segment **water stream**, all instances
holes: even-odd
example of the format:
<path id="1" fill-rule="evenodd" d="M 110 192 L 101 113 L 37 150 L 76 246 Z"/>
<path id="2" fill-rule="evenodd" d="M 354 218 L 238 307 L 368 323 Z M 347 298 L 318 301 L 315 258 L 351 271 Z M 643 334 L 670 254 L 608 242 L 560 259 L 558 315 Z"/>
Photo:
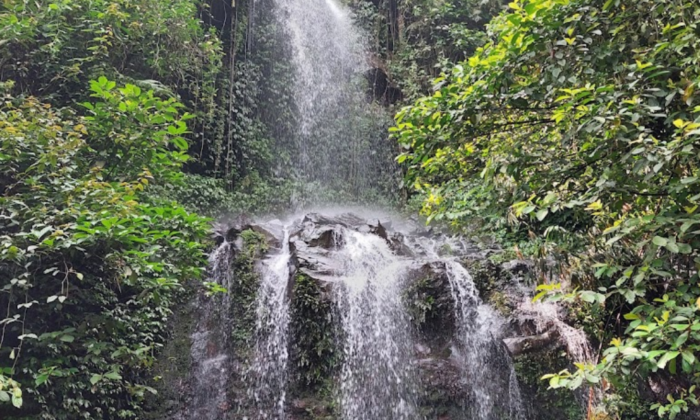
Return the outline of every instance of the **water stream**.
<path id="1" fill-rule="evenodd" d="M 290 274 L 289 227 L 285 227 L 283 231 L 282 250 L 262 263 L 259 271 L 261 280 L 256 303 L 257 322 L 256 323 L 254 356 L 250 374 L 255 381 L 254 386 L 248 390 L 255 402 L 258 419 L 284 419 L 287 379 L 289 312 L 289 304 L 288 287 Z"/>
<path id="2" fill-rule="evenodd" d="M 287 36 L 294 66 L 294 101 L 298 110 L 298 131 L 295 140 L 293 165 L 298 178 L 309 186 L 307 203 L 314 204 L 329 200 L 329 195 L 343 199 L 366 195 L 372 190 L 386 190 L 386 186 L 396 182 L 391 144 L 386 138 L 388 113 L 366 100 L 367 83 L 364 73 L 369 70 L 368 51 L 365 46 L 366 36 L 354 25 L 351 13 L 336 0 L 277 0 L 275 13 Z"/>
<path id="3" fill-rule="evenodd" d="M 464 245 L 450 238 L 415 233 L 416 225 L 386 214 L 365 214 L 365 218 L 331 212 L 325 215 L 298 214 L 285 223 L 267 221 L 258 225 L 269 229 L 278 244 L 256 268 L 259 282 L 254 302 L 255 322 L 249 357 L 238 357 L 228 345 L 235 321 L 229 318 L 234 300 L 232 294 L 205 298 L 198 304 L 199 320 L 192 337 L 193 393 L 188 411 L 179 417 L 183 420 L 292 420 L 289 401 L 291 376 L 290 341 L 292 290 L 297 270 L 307 270 L 320 289 L 329 289 L 338 331 L 339 370 L 334 380 L 337 411 L 330 417 L 345 420 L 423 420 L 427 390 L 421 380 L 419 335 L 408 310 L 405 296 L 418 266 L 433 266 L 447 277 L 446 295 L 453 301 L 454 330 L 448 359 L 459 364 L 458 380 L 465 391 L 460 413 L 449 419 L 488 420 L 525 420 L 520 391 L 509 356 L 500 339 L 503 320 L 481 300 L 470 274 L 459 262 L 459 253 L 442 257 L 440 248 L 464 249 Z M 293 146 L 296 176 L 312 189 L 342 197 L 391 185 L 393 161 L 389 141 L 376 142 L 376 133 L 385 132 L 381 120 L 365 98 L 366 86 L 363 73 L 369 69 L 363 34 L 355 27 L 351 13 L 336 0 L 276 0 L 273 12 L 288 38 L 294 69 L 294 98 L 299 115 L 297 136 L 288 140 Z M 225 242 L 212 253 L 210 280 L 230 289 L 234 283 L 232 263 L 241 246 Z M 243 383 L 245 402 L 231 400 L 232 388 Z M 316 205 L 325 200 L 320 196 L 311 196 Z M 304 246 L 311 256 L 303 256 Z M 432 354 L 434 361 L 444 356 Z"/>
<path id="4" fill-rule="evenodd" d="M 226 410 L 228 405 L 228 398 L 227 391 L 229 379 L 233 373 L 230 364 L 230 353 L 228 345 L 229 337 L 226 332 L 230 330 L 229 307 L 231 302 L 229 294 L 221 294 L 210 296 L 204 294 L 199 297 L 196 307 L 197 324 L 191 338 L 192 344 L 191 349 L 192 361 L 191 372 L 193 393 L 191 403 L 186 413 L 181 413 L 176 419 L 220 420 L 222 412 Z M 209 281 L 228 288 L 233 281 L 232 260 L 234 256 L 234 245 L 225 241 L 211 253 L 209 260 Z"/>
<path id="5" fill-rule="evenodd" d="M 337 290 L 337 302 L 340 309 L 345 341 L 343 349 L 344 361 L 341 380 L 341 410 L 343 419 L 370 419 L 413 420 L 419 418 L 416 407 L 417 383 L 411 356 L 413 345 L 408 317 L 401 300 L 404 280 L 408 267 L 406 261 L 393 253 L 384 239 L 372 234 L 346 230 L 344 237 L 345 242 L 337 254 L 343 268 L 337 279 L 343 284 Z"/>

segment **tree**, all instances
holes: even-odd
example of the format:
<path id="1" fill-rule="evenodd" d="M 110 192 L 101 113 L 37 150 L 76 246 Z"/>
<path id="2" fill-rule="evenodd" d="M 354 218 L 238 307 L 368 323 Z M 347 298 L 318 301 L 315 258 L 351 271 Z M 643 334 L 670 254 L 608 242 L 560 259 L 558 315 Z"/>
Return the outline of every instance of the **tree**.
<path id="1" fill-rule="evenodd" d="M 187 143 L 184 139 L 186 114 L 180 114 L 181 104 L 130 85 L 117 89 L 116 84 L 103 77 L 91 83 L 93 102 L 84 104 L 92 116 L 82 118 L 69 108 L 57 110 L 33 98 L 15 98 L 5 93 L 0 111 L 0 275 L 0 326 L 0 416 L 55 419 L 96 418 L 137 418 L 145 393 L 150 392 L 148 370 L 165 338 L 167 320 L 184 280 L 198 278 L 205 264 L 203 240 L 208 231 L 207 220 L 189 213 L 175 203 L 160 202 L 144 193 L 152 183 L 176 182 L 183 162 L 187 160 Z M 2 403 L 11 402 L 15 409 Z"/>
<path id="2" fill-rule="evenodd" d="M 698 270 L 699 231 L 693 228 L 699 221 L 700 185 L 698 151 L 700 136 L 700 97 L 696 91 L 700 78 L 700 7 L 696 2 L 664 0 L 522 0 L 511 3 L 510 13 L 499 16 L 490 26 L 492 41 L 437 82 L 435 93 L 398 113 L 395 135 L 406 151 L 398 158 L 408 168 L 408 181 L 426 196 L 423 211 L 432 219 L 447 219 L 461 226 L 477 220 L 528 234 L 540 244 L 539 254 L 557 257 L 564 266 L 564 281 L 590 291 L 554 294 L 554 298 L 589 302 L 599 319 L 619 319 L 613 327 L 602 328 L 600 339 L 610 343 L 597 365 L 578 366 L 578 372 L 551 376 L 551 386 L 581 386 L 585 381 L 596 385 L 603 377 L 620 387 L 637 375 L 646 381 L 669 374 L 675 383 L 668 400 L 654 405 L 659 415 L 672 418 L 696 401 L 699 366 L 695 356 L 700 338 Z M 561 287 L 544 284 L 544 293 Z"/>

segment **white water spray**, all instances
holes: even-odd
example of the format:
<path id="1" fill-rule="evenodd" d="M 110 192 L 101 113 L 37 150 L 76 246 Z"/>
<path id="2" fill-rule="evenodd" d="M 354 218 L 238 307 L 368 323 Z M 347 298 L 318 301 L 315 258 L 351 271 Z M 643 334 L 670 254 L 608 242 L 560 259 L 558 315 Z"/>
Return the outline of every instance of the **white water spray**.
<path id="1" fill-rule="evenodd" d="M 257 322 L 256 322 L 254 359 L 251 368 L 251 374 L 255 379 L 255 386 L 251 388 L 259 420 L 275 419 L 283 420 L 286 400 L 288 349 L 288 334 L 290 317 L 288 289 L 290 274 L 289 228 L 285 226 L 281 251 L 262 263 L 259 270 L 261 279 L 256 305 Z"/>
<path id="2" fill-rule="evenodd" d="M 344 358 L 341 381 L 341 406 L 342 418 L 346 420 L 364 419 L 371 420 L 416 420 L 420 418 L 416 406 L 416 380 L 411 358 L 413 343 L 411 338 L 409 321 L 401 300 L 403 281 L 408 264 L 392 252 L 385 241 L 376 235 L 346 230 L 344 234 L 345 243 L 336 256 L 343 262 L 343 272 L 338 278 L 342 285 L 338 290 L 337 299 L 340 310 L 345 341 L 343 354 Z"/>

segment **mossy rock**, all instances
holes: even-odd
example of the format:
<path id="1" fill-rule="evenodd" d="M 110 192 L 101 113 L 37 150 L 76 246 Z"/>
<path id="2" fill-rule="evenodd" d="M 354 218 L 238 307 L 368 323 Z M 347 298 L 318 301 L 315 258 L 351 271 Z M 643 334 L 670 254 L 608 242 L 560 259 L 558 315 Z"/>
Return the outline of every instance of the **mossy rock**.
<path id="1" fill-rule="evenodd" d="M 532 418 L 539 420 L 579 420 L 586 417 L 582 405 L 577 399 L 575 393 L 567 389 L 560 389 L 550 390 L 547 381 L 540 380 L 542 376 L 549 373 L 556 372 L 569 368 L 570 363 L 563 348 L 558 345 L 553 345 L 540 351 L 520 355 L 515 358 L 514 363 L 524 401 L 529 402 L 529 408 L 532 413 Z"/>
<path id="2" fill-rule="evenodd" d="M 294 276 L 292 288 L 290 331 L 290 360 L 289 365 L 292 373 L 289 392 L 290 396 L 288 410 L 294 419 L 323 420 L 337 418 L 336 394 L 341 354 L 338 344 L 339 343 L 335 309 L 331 297 L 330 284 L 313 278 L 298 271 Z"/>
<path id="3" fill-rule="evenodd" d="M 407 284 L 403 297 L 404 305 L 419 336 L 433 347 L 440 347 L 445 342 L 450 340 L 455 330 L 455 303 L 450 292 L 450 288 L 444 265 L 437 263 L 423 265 L 416 269 L 412 270 L 408 277 Z"/>
<path id="4" fill-rule="evenodd" d="M 201 287 L 200 283 L 188 282 L 175 310 L 169 321 L 169 336 L 164 347 L 152 368 L 153 379 L 151 385 L 157 392 L 155 396 L 145 399 L 143 420 L 157 420 L 169 418 L 175 413 L 182 409 L 183 397 L 187 392 L 187 385 L 190 373 L 191 363 L 191 335 L 194 329 L 195 321 L 195 308 L 193 301 L 196 297 L 197 292 Z"/>

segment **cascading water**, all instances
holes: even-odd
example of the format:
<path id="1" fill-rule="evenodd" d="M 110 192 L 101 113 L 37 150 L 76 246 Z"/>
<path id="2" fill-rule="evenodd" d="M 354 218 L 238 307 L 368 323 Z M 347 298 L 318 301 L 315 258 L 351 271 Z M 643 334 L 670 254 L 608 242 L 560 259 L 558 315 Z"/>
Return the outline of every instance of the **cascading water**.
<path id="1" fill-rule="evenodd" d="M 298 111 L 298 130 L 293 162 L 298 178 L 309 186 L 309 200 L 315 204 L 329 199 L 322 194 L 331 194 L 335 199 L 366 194 L 373 189 L 384 189 L 393 182 L 395 176 L 390 141 L 374 141 L 378 133 L 385 133 L 387 120 L 381 117 L 386 113 L 366 100 L 367 83 L 364 74 L 369 69 L 363 35 L 354 25 L 349 11 L 334 0 L 277 0 L 276 15 L 288 36 L 295 72 L 294 98 Z"/>
<path id="2" fill-rule="evenodd" d="M 469 409 L 472 418 L 485 420 L 500 419 L 521 420 L 524 412 L 517 383 L 512 383 L 515 373 L 509 356 L 498 349 L 503 320 L 491 307 L 483 304 L 480 299 L 472 278 L 468 271 L 460 264 L 453 260 L 445 261 L 446 271 L 450 284 L 452 295 L 456 303 L 457 319 L 457 341 L 463 358 L 467 377 L 470 382 L 473 394 L 472 403 Z M 494 362 L 505 363 L 508 369 L 508 389 L 492 377 L 493 371 L 483 367 L 492 366 Z M 507 397 L 507 413 L 498 412 L 496 406 L 504 403 L 501 397 Z"/>
<path id="3" fill-rule="evenodd" d="M 256 384 L 249 389 L 255 402 L 258 419 L 284 419 L 287 380 L 289 305 L 288 287 L 290 272 L 289 228 L 285 227 L 283 237 L 281 251 L 262 263 L 259 270 L 261 280 L 256 303 L 256 312 L 255 351 L 250 373 Z"/>
<path id="4" fill-rule="evenodd" d="M 229 344 L 232 321 L 228 316 L 237 297 L 231 293 L 201 298 L 200 320 L 192 337 L 193 375 L 194 392 L 191 407 L 179 420 L 218 420 L 238 418 L 252 420 L 289 420 L 290 403 L 288 398 L 291 384 L 290 343 L 299 337 L 290 337 L 291 307 L 295 294 L 292 289 L 300 272 L 313 281 L 320 290 L 326 290 L 334 314 L 328 318 L 337 323 L 338 331 L 334 331 L 339 367 L 332 381 L 338 409 L 331 418 L 347 420 L 425 420 L 427 390 L 422 380 L 425 367 L 419 354 L 426 338 L 416 330 L 415 318 L 409 314 L 407 292 L 419 282 L 417 267 L 432 267 L 437 296 L 447 296 L 453 312 L 451 325 L 442 333 L 450 344 L 447 360 L 443 350 L 436 348 L 431 357 L 439 363 L 455 359 L 460 372 L 455 379 L 465 391 L 457 397 L 458 416 L 440 418 L 479 420 L 524 420 L 528 417 L 522 407 L 517 379 L 508 353 L 501 339 L 503 321 L 491 307 L 482 303 L 470 273 L 460 264 L 458 256 L 441 256 L 443 248 L 462 256 L 467 251 L 467 245 L 442 236 L 415 234 L 400 221 L 395 221 L 401 230 L 388 231 L 381 223 L 371 224 L 356 216 L 344 214 L 329 216 L 311 214 L 290 219 L 291 223 L 270 222 L 256 227 L 274 248 L 269 256 L 257 265 L 258 282 L 254 308 L 255 320 L 251 358 L 235 357 Z M 211 254 L 211 280 L 232 290 L 240 290 L 232 268 L 240 262 L 236 253 L 247 250 L 243 244 L 225 242 Z M 242 383 L 246 388 L 245 401 L 230 398 L 231 387 Z M 240 361 L 248 359 L 248 367 L 241 370 Z"/>
<path id="5" fill-rule="evenodd" d="M 345 231 L 343 244 L 337 256 L 342 262 L 342 270 L 337 279 L 342 285 L 337 291 L 337 299 L 340 310 L 345 341 L 343 351 L 344 361 L 341 380 L 341 417 L 348 420 L 359 419 L 414 420 L 419 418 L 416 407 L 416 379 L 411 361 L 412 343 L 408 318 L 401 300 L 403 281 L 408 266 L 404 260 L 396 256 L 382 238 L 368 233 Z"/>
<path id="6" fill-rule="evenodd" d="M 229 330 L 228 308 L 230 304 L 229 294 L 218 294 L 213 296 L 201 295 L 197 310 L 199 318 L 194 332 L 191 337 L 192 343 L 191 350 L 192 360 L 191 375 L 193 379 L 192 390 L 192 399 L 189 409 L 184 413 L 180 413 L 176 418 L 180 419 L 215 420 L 221 419 L 221 413 L 227 409 L 228 402 L 227 385 L 232 372 L 229 361 L 228 336 L 225 332 Z M 233 244 L 225 241 L 209 256 L 210 271 L 209 275 L 210 281 L 224 287 L 229 287 L 234 278 L 231 268 L 234 249 Z"/>
<path id="7" fill-rule="evenodd" d="M 232 354 L 234 346 L 228 346 L 232 325 L 238 321 L 229 319 L 235 296 L 231 293 L 202 300 L 200 320 L 192 337 L 193 393 L 190 409 L 179 418 L 186 420 L 286 420 L 306 417 L 289 416 L 292 408 L 310 413 L 313 407 L 289 399 L 300 391 L 289 389 L 300 365 L 290 366 L 290 331 L 296 274 L 307 274 L 319 290 L 329 290 L 328 305 L 334 308 L 332 320 L 337 324 L 337 376 L 325 379 L 332 384 L 336 410 L 322 418 L 350 420 L 424 420 L 428 392 L 421 381 L 428 364 L 450 365 L 456 359 L 460 369 L 454 381 L 461 382 L 457 413 L 439 418 L 479 420 L 525 420 L 517 379 L 508 353 L 501 341 L 502 319 L 480 299 L 472 278 L 456 257 L 439 255 L 438 248 L 461 247 L 444 237 L 425 242 L 423 233 L 413 236 L 414 225 L 396 221 L 406 228 L 389 234 L 381 223 L 373 225 L 355 216 L 332 216 L 306 215 L 282 226 L 277 222 L 257 226 L 274 238 L 276 252 L 258 264 L 252 340 L 252 355 Z M 288 140 L 297 178 L 319 193 L 304 198 L 318 204 L 325 200 L 320 195 L 331 193 L 337 201 L 371 189 L 379 190 L 392 183 L 393 175 L 390 143 L 373 141 L 372 136 L 384 131 L 383 122 L 367 101 L 363 74 L 368 68 L 362 34 L 354 27 L 350 13 L 334 0 L 276 0 L 273 12 L 288 38 L 294 69 L 294 98 L 298 114 L 298 133 Z M 454 313 L 448 317 L 454 325 L 445 332 L 450 349 L 429 349 L 425 356 L 425 344 L 407 307 L 406 292 L 415 285 L 416 267 L 441 266 L 447 282 L 439 286 L 449 298 Z M 225 241 L 211 256 L 211 280 L 228 288 L 234 284 L 232 262 L 241 247 Z M 241 395 L 230 389 L 242 383 L 247 390 Z M 302 369 L 314 361 L 305 358 Z M 244 381 L 230 379 L 234 376 L 244 377 Z"/>
<path id="8" fill-rule="evenodd" d="M 479 292 L 468 270 L 454 258 L 447 256 L 441 256 L 439 250 L 443 248 L 458 249 L 465 245 L 445 237 L 441 241 L 421 239 L 413 246 L 423 252 L 433 264 L 444 264 L 446 276 L 449 282 L 450 291 L 455 304 L 456 326 L 454 351 L 462 363 L 465 375 L 463 380 L 468 381 L 472 396 L 464 407 L 471 419 L 486 420 L 522 420 L 526 417 L 514 368 L 509 355 L 500 342 L 504 321 L 491 306 L 483 304 L 479 296 Z M 502 378 L 494 378 L 494 370 L 484 368 L 500 365 L 507 378 L 505 382 Z"/>

